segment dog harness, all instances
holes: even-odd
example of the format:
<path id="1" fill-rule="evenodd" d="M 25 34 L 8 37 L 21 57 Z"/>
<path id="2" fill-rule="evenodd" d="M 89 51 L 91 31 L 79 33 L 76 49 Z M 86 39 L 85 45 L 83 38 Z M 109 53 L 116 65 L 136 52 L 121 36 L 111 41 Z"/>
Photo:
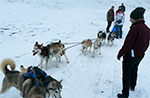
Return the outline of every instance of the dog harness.
<path id="1" fill-rule="evenodd" d="M 48 78 L 47 74 L 42 70 L 37 67 L 33 67 L 33 69 L 32 70 L 28 70 L 27 73 L 26 73 L 23 75 L 29 78 L 32 78 L 35 82 L 36 86 L 39 86 L 39 80 L 43 81 L 45 78 Z"/>

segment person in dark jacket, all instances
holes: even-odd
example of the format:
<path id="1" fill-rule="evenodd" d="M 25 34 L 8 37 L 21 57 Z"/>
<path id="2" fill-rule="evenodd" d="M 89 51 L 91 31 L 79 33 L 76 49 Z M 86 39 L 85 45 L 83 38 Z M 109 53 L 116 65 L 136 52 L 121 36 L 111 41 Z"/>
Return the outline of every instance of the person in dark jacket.
<path id="1" fill-rule="evenodd" d="M 137 79 L 137 75 L 138 67 L 140 63 L 144 56 L 145 52 L 147 49 L 149 45 L 150 35 L 150 30 L 145 23 L 144 18 L 145 9 L 142 7 L 137 7 L 136 9 L 131 12 L 130 16 L 130 20 L 132 24 L 129 31 L 127 35 L 124 43 L 117 56 L 117 59 L 120 60 L 120 59 L 123 55 L 122 70 L 123 70 L 122 82 L 123 89 L 122 90 L 122 94 L 117 94 L 118 98 L 128 98 L 129 94 L 129 88 L 132 91 L 136 90 L 135 89 Z"/>
<path id="2" fill-rule="evenodd" d="M 126 9 L 123 3 L 122 2 L 121 6 L 120 6 L 122 11 L 125 12 Z"/>
<path id="3" fill-rule="evenodd" d="M 114 6 L 112 6 L 110 10 L 109 8 L 109 11 L 107 13 L 107 22 L 108 24 L 106 28 L 106 32 L 110 32 L 109 29 L 111 25 L 114 20 Z"/>

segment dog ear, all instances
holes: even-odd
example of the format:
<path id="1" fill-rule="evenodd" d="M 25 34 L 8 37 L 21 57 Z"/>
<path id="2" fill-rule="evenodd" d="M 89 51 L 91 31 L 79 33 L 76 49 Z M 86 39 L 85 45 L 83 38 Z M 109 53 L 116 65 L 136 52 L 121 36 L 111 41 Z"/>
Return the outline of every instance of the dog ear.
<path id="1" fill-rule="evenodd" d="M 86 42 L 86 40 L 84 40 L 80 43 L 82 44 Z"/>
<path id="2" fill-rule="evenodd" d="M 61 40 L 59 40 L 59 43 L 61 43 Z"/>
<path id="3" fill-rule="evenodd" d="M 100 31 L 97 33 L 102 33 L 104 31 Z"/>
<path id="4" fill-rule="evenodd" d="M 62 78 L 59 82 L 59 86 L 62 90 L 62 84 L 61 84 L 63 80 Z"/>
<path id="5" fill-rule="evenodd" d="M 20 66 L 21 72 L 26 73 L 27 73 L 27 69 L 25 69 L 23 65 Z"/>
<path id="6" fill-rule="evenodd" d="M 56 81 L 53 81 L 52 84 L 53 87 L 56 87 Z"/>
<path id="7" fill-rule="evenodd" d="M 36 44 L 37 46 L 38 42 L 37 40 L 35 44 Z"/>
<path id="8" fill-rule="evenodd" d="M 43 43 L 40 45 L 39 46 L 42 50 L 43 47 Z"/>
<path id="9" fill-rule="evenodd" d="M 63 80 L 62 78 L 59 82 L 61 84 Z"/>

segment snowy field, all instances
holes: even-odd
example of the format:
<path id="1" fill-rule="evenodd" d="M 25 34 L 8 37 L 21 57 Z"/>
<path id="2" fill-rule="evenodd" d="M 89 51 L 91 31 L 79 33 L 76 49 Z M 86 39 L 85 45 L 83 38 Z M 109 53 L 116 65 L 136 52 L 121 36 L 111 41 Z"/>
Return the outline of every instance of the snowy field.
<path id="1" fill-rule="evenodd" d="M 113 5 L 115 6 L 115 12 L 123 1 L 126 7 L 125 18 L 125 23 L 123 27 L 123 39 L 119 39 L 114 41 L 114 46 L 111 47 L 106 44 L 102 46 L 101 51 L 101 55 L 97 54 L 95 58 L 90 57 L 92 54 L 88 51 L 87 55 L 83 55 L 81 51 L 81 45 L 71 48 L 66 51 L 67 56 L 70 62 L 71 63 L 67 64 L 64 57 L 62 57 L 62 61 L 59 65 L 59 69 L 55 67 L 55 59 L 53 59 L 48 68 L 47 73 L 56 79 L 59 80 L 63 79 L 62 86 L 63 84 L 62 93 L 62 98 L 117 98 L 117 93 L 120 93 L 122 88 L 121 81 L 121 76 L 122 72 L 121 67 L 121 61 L 116 60 L 117 54 L 123 43 L 126 35 L 128 31 L 131 24 L 129 20 L 129 16 L 131 11 L 135 8 L 139 6 L 145 7 L 146 11 L 145 16 L 146 23 L 150 28 L 150 19 L 149 15 L 150 11 L 150 0 L 106 0 L 108 1 L 102 0 L 7 0 L 1 0 L 0 3 L 0 62 L 5 58 L 12 58 L 16 63 L 16 69 L 20 71 L 20 65 L 27 67 L 31 65 L 36 66 L 40 63 L 40 57 L 32 55 L 33 46 L 36 41 L 45 45 L 49 43 L 54 42 L 60 40 L 64 43 L 80 42 L 85 39 L 92 39 L 96 38 L 98 30 L 105 30 L 107 24 L 106 19 L 106 14 L 109 8 Z M 130 93 L 130 98 L 150 98 L 150 85 L 149 87 L 150 79 L 150 70 L 149 72 L 150 64 L 150 47 L 146 53 L 146 54 L 139 67 L 138 83 L 135 91 Z M 0 95 L 0 98 L 21 98 L 20 93 L 16 88 L 12 87 L 8 92 Z M 4 75 L 0 70 L 0 89 Z M 67 48 L 71 45 L 66 45 Z"/>

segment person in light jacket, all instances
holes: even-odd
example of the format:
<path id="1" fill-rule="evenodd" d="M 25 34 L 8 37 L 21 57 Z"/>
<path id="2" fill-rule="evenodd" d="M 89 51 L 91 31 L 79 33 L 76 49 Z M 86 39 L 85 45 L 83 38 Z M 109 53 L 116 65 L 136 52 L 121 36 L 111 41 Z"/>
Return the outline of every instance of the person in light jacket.
<path id="1" fill-rule="evenodd" d="M 115 22 L 116 26 L 116 34 L 115 38 L 118 38 L 116 39 L 121 38 L 122 38 L 122 28 L 125 20 L 125 16 L 122 10 L 120 9 L 119 8 L 116 12 Z"/>
<path id="2" fill-rule="evenodd" d="M 150 35 L 150 30 L 145 23 L 144 16 L 145 9 L 142 7 L 138 7 L 132 11 L 130 15 L 130 20 L 132 24 L 124 42 L 123 46 L 122 47 L 118 53 L 117 58 L 119 61 L 122 56 L 123 56 L 122 67 L 122 73 L 123 71 L 122 78 L 122 84 L 123 88 L 122 89 L 122 93 L 117 95 L 118 97 L 119 98 L 128 98 L 129 94 L 129 90 L 134 91 L 136 86 L 137 80 L 137 75 L 138 67 L 145 54 L 145 52 L 147 49 L 149 45 Z"/>

